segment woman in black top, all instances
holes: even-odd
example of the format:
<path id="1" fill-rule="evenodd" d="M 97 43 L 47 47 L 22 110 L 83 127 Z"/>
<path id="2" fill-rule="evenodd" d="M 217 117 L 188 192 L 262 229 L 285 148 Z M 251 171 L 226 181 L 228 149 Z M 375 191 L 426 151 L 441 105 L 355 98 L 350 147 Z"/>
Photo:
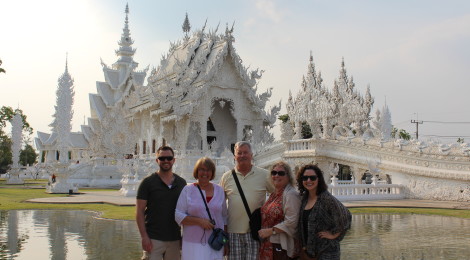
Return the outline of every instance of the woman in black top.
<path id="1" fill-rule="evenodd" d="M 297 174 L 297 183 L 299 191 L 302 197 L 302 201 L 299 216 L 299 231 L 302 250 L 301 251 L 301 259 L 310 259 L 325 260 L 340 259 L 340 242 L 344 237 L 351 224 L 351 215 L 348 209 L 332 195 L 328 192 L 322 171 L 315 165 L 308 164 L 302 167 Z"/>

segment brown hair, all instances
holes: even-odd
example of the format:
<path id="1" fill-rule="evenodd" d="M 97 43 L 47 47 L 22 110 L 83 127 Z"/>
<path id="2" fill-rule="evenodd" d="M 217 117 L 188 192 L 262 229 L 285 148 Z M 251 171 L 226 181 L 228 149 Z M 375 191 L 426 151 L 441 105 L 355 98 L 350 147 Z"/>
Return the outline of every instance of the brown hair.
<path id="1" fill-rule="evenodd" d="M 171 151 L 171 152 L 174 157 L 174 152 L 172 148 L 169 146 L 164 146 L 166 145 L 162 146 L 161 146 L 157 149 L 156 153 L 157 157 L 161 150 L 162 151 Z"/>
<path id="2" fill-rule="evenodd" d="M 318 178 L 317 192 L 316 190 L 317 195 L 328 189 L 328 187 L 326 183 L 324 178 L 323 173 L 320 168 L 316 165 L 312 164 L 309 164 L 302 166 L 297 173 L 296 180 L 297 178 L 297 184 L 299 192 L 302 196 L 304 193 L 308 193 L 308 192 L 303 185 L 302 177 L 303 177 L 306 170 L 313 170 L 316 174 Z"/>
<path id="3" fill-rule="evenodd" d="M 196 179 L 198 179 L 198 169 L 203 165 L 207 167 L 212 173 L 210 180 L 213 180 L 215 177 L 216 168 L 215 164 L 212 159 L 211 159 L 207 157 L 201 157 L 196 163 L 193 170 L 193 177 Z"/>

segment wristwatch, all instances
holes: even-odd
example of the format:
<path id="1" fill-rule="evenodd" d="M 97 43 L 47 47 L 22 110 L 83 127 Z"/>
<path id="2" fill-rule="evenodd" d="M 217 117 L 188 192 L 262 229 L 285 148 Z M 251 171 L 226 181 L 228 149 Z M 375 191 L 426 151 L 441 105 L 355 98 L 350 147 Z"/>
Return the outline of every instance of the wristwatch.
<path id="1" fill-rule="evenodd" d="M 273 226 L 272 230 L 272 234 L 275 235 L 278 233 L 276 231 Z"/>

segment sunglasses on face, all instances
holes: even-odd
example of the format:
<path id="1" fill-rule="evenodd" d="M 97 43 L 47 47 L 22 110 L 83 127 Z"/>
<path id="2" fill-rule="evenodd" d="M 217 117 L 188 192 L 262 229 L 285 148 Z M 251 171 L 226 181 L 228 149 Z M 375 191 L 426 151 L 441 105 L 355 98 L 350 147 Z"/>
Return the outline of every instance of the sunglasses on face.
<path id="1" fill-rule="evenodd" d="M 159 161 L 171 161 L 175 158 L 172 156 L 161 156 L 157 158 Z"/>
<path id="2" fill-rule="evenodd" d="M 313 175 L 309 176 L 305 175 L 303 176 L 302 177 L 302 181 L 306 181 L 310 179 L 311 181 L 315 181 L 319 178 L 317 176 Z"/>
<path id="3" fill-rule="evenodd" d="M 273 171 L 275 170 L 271 171 L 271 175 L 274 176 L 276 175 L 281 176 L 285 176 L 286 174 L 286 172 L 284 171 Z"/>

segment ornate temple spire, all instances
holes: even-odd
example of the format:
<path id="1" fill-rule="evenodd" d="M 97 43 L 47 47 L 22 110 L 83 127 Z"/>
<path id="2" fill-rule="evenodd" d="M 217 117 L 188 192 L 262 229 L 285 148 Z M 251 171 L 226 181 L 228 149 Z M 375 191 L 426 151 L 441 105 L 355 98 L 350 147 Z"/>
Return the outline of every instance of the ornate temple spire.
<path id="1" fill-rule="evenodd" d="M 312 51 L 310 51 L 309 63 L 307 71 L 307 82 L 309 86 L 309 87 L 318 88 L 317 83 L 315 67 L 315 65 L 313 61 L 313 58 Z"/>
<path id="2" fill-rule="evenodd" d="M 189 33 L 191 28 L 188 16 L 188 14 L 186 13 L 184 21 L 182 27 L 183 31 L 185 34 L 185 39 L 189 39 Z"/>
<path id="3" fill-rule="evenodd" d="M 68 71 L 68 62 L 66 58 L 66 66 L 65 71 L 58 80 L 58 86 L 56 94 L 56 104 L 55 108 L 54 121 L 50 125 L 53 131 L 57 133 L 57 142 L 56 140 L 57 149 L 60 153 L 60 162 L 67 162 L 68 158 L 67 154 L 70 146 L 70 134 L 72 126 L 71 122 L 73 118 L 73 111 L 72 107 L 74 102 L 74 81 Z"/>
<path id="4" fill-rule="evenodd" d="M 65 73 L 68 73 L 68 53 L 67 51 L 66 56 L 65 71 Z"/>
<path id="5" fill-rule="evenodd" d="M 118 50 L 115 51 L 117 56 L 119 57 L 118 61 L 114 64 L 114 66 L 119 67 L 119 65 L 127 65 L 132 64 L 134 69 L 137 65 L 138 64 L 133 61 L 133 54 L 134 56 L 136 50 L 131 47 L 134 42 L 131 37 L 128 23 L 128 19 L 129 9 L 128 4 L 126 4 L 125 14 L 126 14 L 125 20 L 125 24 L 123 30 L 120 41 L 118 42 L 119 46 L 120 46 Z"/>
<path id="6" fill-rule="evenodd" d="M 228 24 L 227 22 L 226 26 L 225 35 L 226 41 L 227 39 L 229 43 L 231 43 L 235 41 L 234 36 L 233 38 L 233 34 L 235 22 L 235 20 L 232 25 L 231 29 L 229 29 Z"/>
<path id="7" fill-rule="evenodd" d="M 344 57 L 342 57 L 341 67 L 340 72 L 339 80 L 343 82 L 340 82 L 340 83 L 344 82 L 345 83 L 347 84 L 348 79 L 347 76 L 347 72 L 345 66 Z"/>
<path id="8" fill-rule="evenodd" d="M 12 132 L 11 136 L 12 144 L 11 148 L 12 154 L 12 161 L 13 163 L 12 168 L 19 168 L 20 155 L 20 151 L 22 146 L 23 137 L 22 139 L 23 121 L 19 110 L 18 108 L 15 112 L 15 116 L 13 117 L 12 124 Z"/>

